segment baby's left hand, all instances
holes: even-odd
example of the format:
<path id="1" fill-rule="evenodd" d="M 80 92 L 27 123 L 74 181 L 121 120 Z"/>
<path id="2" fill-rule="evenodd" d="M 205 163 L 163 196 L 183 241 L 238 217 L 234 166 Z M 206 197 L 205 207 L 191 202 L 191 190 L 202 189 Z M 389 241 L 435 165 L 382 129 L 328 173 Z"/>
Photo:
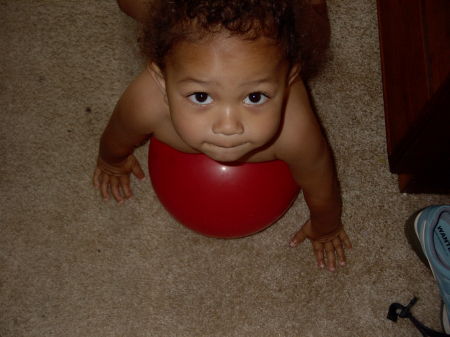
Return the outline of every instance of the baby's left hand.
<path id="1" fill-rule="evenodd" d="M 343 266 L 346 264 L 346 260 L 344 248 L 351 249 L 352 247 L 350 240 L 342 226 L 339 230 L 324 237 L 316 238 L 310 221 L 309 219 L 293 237 L 290 243 L 291 247 L 294 247 L 302 243 L 307 238 L 311 241 L 314 253 L 319 267 L 324 269 L 325 265 L 325 257 L 326 255 L 327 266 L 329 271 L 336 271 L 336 255 L 340 265 Z"/>

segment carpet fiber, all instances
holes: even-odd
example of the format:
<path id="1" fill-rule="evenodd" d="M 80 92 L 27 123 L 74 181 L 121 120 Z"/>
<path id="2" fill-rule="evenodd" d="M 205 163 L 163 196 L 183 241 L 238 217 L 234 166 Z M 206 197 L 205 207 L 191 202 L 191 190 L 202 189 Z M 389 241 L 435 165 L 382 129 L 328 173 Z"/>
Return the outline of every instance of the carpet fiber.
<path id="1" fill-rule="evenodd" d="M 420 336 L 408 321 L 400 321 L 396 324 L 386 319 L 389 303 L 396 301 L 406 304 L 414 294 L 420 298 L 413 311 L 424 322 L 439 329 L 439 293 L 431 274 L 410 249 L 403 234 L 403 224 L 410 214 L 425 206 L 450 201 L 448 196 L 424 195 L 404 195 L 398 192 L 395 176 L 389 174 L 386 151 L 376 9 L 372 0 L 329 0 L 329 12 L 332 29 L 330 62 L 310 84 L 315 106 L 335 152 L 344 201 L 344 221 L 355 248 L 348 253 L 348 266 L 333 273 L 317 269 L 309 242 L 295 249 L 288 247 L 288 240 L 308 216 L 302 196 L 279 222 L 260 234 L 238 240 L 221 240 L 202 237 L 176 223 L 161 206 L 153 192 L 149 181 L 132 182 L 136 197 L 122 205 L 103 201 L 91 184 L 99 137 L 120 94 L 144 66 L 136 45 L 137 25 L 117 9 L 115 1 L 66 0 L 62 1 L 0 0 L 0 157 L 3 163 L 0 168 L 0 337 L 215 336 L 403 337 Z M 137 151 L 142 164 L 146 165 L 146 146 Z"/>

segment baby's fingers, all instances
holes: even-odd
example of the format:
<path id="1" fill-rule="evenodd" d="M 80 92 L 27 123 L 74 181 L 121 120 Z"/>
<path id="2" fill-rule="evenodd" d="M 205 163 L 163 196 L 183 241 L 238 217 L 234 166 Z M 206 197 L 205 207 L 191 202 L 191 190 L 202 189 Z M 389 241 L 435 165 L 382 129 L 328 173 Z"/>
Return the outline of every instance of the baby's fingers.
<path id="1" fill-rule="evenodd" d="M 350 240 L 347 234 L 343 231 L 339 234 L 339 238 L 343 243 L 345 247 L 345 248 L 350 249 L 352 248 L 352 245 Z"/>
<path id="2" fill-rule="evenodd" d="M 109 176 L 104 174 L 101 174 L 98 179 L 99 183 L 100 192 L 104 200 L 108 200 L 109 198 Z"/>
<path id="3" fill-rule="evenodd" d="M 110 179 L 111 191 L 113 195 L 115 200 L 119 203 L 121 203 L 128 199 L 132 197 L 132 192 L 130 186 L 130 180 L 129 176 L 125 175 L 126 176 L 111 177 Z"/>
<path id="4" fill-rule="evenodd" d="M 130 185 L 130 179 L 128 175 L 124 176 L 122 176 L 118 179 L 120 180 L 120 185 L 122 189 L 123 193 L 125 199 L 128 199 L 132 197 L 132 191 Z"/>
<path id="5" fill-rule="evenodd" d="M 336 270 L 336 252 L 334 244 L 332 242 L 329 242 L 325 243 L 325 249 L 327 257 L 327 260 L 328 270 L 333 272 L 334 271 Z"/>
<path id="6" fill-rule="evenodd" d="M 138 161 L 136 159 L 135 166 L 134 164 L 132 168 L 132 172 L 138 179 L 142 179 L 146 176 L 145 175 Z"/>
<path id="7" fill-rule="evenodd" d="M 325 266 L 324 246 L 322 243 L 318 242 L 313 242 L 312 244 L 315 257 L 316 257 L 317 264 L 320 268 L 324 268 Z"/>
<path id="8" fill-rule="evenodd" d="M 333 241 L 334 248 L 339 261 L 339 263 L 342 267 L 343 266 L 346 264 L 346 258 L 342 242 L 339 238 L 335 238 Z"/>
<path id="9" fill-rule="evenodd" d="M 118 177 L 112 176 L 110 179 L 111 192 L 114 198 L 118 203 L 122 203 L 123 202 L 123 198 L 120 189 L 120 182 Z"/>
<path id="10" fill-rule="evenodd" d="M 93 184 L 95 187 L 95 188 L 99 189 L 100 187 L 100 180 L 101 170 L 97 168 L 96 168 L 94 172 L 93 180 Z"/>
<path id="11" fill-rule="evenodd" d="M 293 247 L 295 247 L 302 243 L 307 237 L 303 230 L 304 229 L 300 229 L 292 238 L 290 242 L 290 246 Z"/>

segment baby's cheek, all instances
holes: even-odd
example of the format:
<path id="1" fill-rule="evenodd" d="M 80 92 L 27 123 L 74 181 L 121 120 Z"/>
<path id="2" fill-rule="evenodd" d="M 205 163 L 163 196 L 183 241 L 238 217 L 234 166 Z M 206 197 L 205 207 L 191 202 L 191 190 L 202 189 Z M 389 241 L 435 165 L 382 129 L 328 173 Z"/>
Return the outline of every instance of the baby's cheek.
<path id="1" fill-rule="evenodd" d="M 269 130 L 265 129 L 264 130 L 260 130 L 253 132 L 251 136 L 250 134 L 248 137 L 254 145 L 257 145 L 258 147 L 263 146 L 269 143 L 273 138 L 276 133 L 274 132 L 269 132 Z"/>
<path id="2" fill-rule="evenodd" d="M 257 126 L 256 124 L 253 131 L 256 138 L 260 139 L 261 141 L 266 142 L 270 140 L 276 135 L 279 130 L 280 126 L 280 119 L 278 118 L 268 118 L 267 120 L 261 121 L 259 122 Z"/>
<path id="3" fill-rule="evenodd" d="M 205 126 L 199 121 L 194 118 L 185 118 L 181 119 L 173 119 L 173 125 L 175 129 L 180 136 L 185 142 L 192 143 L 198 142 L 199 139 L 204 135 L 205 131 Z"/>

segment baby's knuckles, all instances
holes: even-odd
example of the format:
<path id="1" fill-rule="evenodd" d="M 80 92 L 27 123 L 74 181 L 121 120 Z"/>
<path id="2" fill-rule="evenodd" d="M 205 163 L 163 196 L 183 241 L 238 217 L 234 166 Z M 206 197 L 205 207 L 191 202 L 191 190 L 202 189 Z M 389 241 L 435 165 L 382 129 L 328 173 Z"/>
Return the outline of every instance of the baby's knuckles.
<path id="1" fill-rule="evenodd" d="M 116 177 L 125 175 L 129 175 L 132 171 L 133 166 L 137 164 L 137 160 L 134 155 L 130 155 L 124 160 L 115 164 L 111 164 L 105 161 L 100 157 L 98 157 L 97 164 L 98 169 L 105 174 Z"/>
<path id="2" fill-rule="evenodd" d="M 336 238 L 338 238 L 343 230 L 343 226 L 340 222 L 334 226 L 333 225 L 334 229 L 325 233 L 318 231 L 317 228 L 327 228 L 324 226 L 322 226 L 316 222 L 313 223 L 310 219 L 304 226 L 303 229 L 307 237 L 311 240 L 323 243 L 329 242 Z"/>

